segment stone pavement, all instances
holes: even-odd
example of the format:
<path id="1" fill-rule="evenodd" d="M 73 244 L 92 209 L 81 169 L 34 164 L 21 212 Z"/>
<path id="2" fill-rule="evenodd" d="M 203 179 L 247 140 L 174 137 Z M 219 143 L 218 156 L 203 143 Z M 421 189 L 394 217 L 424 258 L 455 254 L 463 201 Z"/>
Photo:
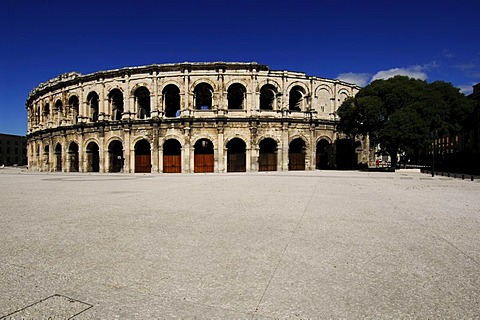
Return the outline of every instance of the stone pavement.
<path id="1" fill-rule="evenodd" d="M 395 173 L 344 172 L 336 171 L 247 173 L 243 174 L 100 174 L 34 173 L 12 168 L 0 170 L 0 319 L 137 319 L 204 318 L 208 319 L 427 318 L 480 318 L 480 183 L 399 170 Z"/>

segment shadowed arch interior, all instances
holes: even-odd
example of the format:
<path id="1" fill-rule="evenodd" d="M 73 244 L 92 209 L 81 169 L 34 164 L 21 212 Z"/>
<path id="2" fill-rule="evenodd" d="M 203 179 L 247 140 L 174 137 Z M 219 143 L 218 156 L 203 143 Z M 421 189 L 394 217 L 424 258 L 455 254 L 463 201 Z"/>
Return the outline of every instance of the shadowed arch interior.
<path id="1" fill-rule="evenodd" d="M 98 121 L 99 111 L 99 97 L 97 93 L 93 91 L 87 95 L 87 103 L 89 106 L 89 112 L 90 120 L 94 122 Z"/>
<path id="2" fill-rule="evenodd" d="M 55 165 L 55 170 L 58 172 L 62 172 L 62 147 L 60 143 L 57 143 L 55 147 L 55 152 L 54 150 L 56 162 Z"/>
<path id="3" fill-rule="evenodd" d="M 69 172 L 79 172 L 79 148 L 77 143 L 75 142 L 71 142 L 68 149 L 69 160 L 70 164 L 69 168 Z"/>
<path id="4" fill-rule="evenodd" d="M 276 93 L 276 90 L 274 86 L 270 84 L 263 85 L 260 91 L 260 109 L 263 110 L 273 110 L 275 97 Z"/>
<path id="5" fill-rule="evenodd" d="M 108 99 L 110 107 L 111 113 L 111 119 L 114 120 L 121 120 L 123 112 L 124 112 L 124 100 L 122 91 L 116 88 L 110 91 L 108 95 Z"/>
<path id="6" fill-rule="evenodd" d="M 206 83 L 201 83 L 197 85 L 196 85 L 194 90 L 195 104 L 195 109 L 202 110 L 208 110 L 212 108 L 213 90 L 212 86 L 210 84 Z"/>
<path id="7" fill-rule="evenodd" d="M 69 98 L 69 103 L 68 101 L 69 107 L 69 116 L 72 120 L 73 124 L 74 124 L 78 123 L 79 107 L 79 98 L 75 95 L 74 95 Z"/>
<path id="8" fill-rule="evenodd" d="M 173 84 L 169 84 L 164 88 L 162 92 L 165 110 L 165 116 L 168 117 L 177 117 L 181 114 L 179 114 L 180 108 L 180 91 L 178 87 L 177 86 Z"/>
<path id="9" fill-rule="evenodd" d="M 259 165 L 259 171 L 277 171 L 277 145 L 276 141 L 270 138 L 265 138 L 260 142 L 259 147 L 259 157 L 258 161 Z"/>
<path id="10" fill-rule="evenodd" d="M 328 169 L 330 165 L 330 158 L 332 154 L 331 151 L 331 144 L 325 139 L 320 139 L 317 144 L 316 147 L 316 169 Z"/>
<path id="11" fill-rule="evenodd" d="M 148 118 L 151 116 L 150 97 L 150 92 L 147 88 L 142 86 L 142 87 L 137 88 L 134 93 L 134 97 L 137 110 L 137 118 L 142 119 Z"/>
<path id="12" fill-rule="evenodd" d="M 114 140 L 112 141 L 111 141 L 108 147 L 109 159 L 109 172 L 121 172 L 123 168 L 124 159 L 123 154 L 123 143 L 118 140 Z"/>
<path id="13" fill-rule="evenodd" d="M 242 139 L 238 138 L 233 138 L 226 144 L 227 150 L 227 172 L 246 172 L 246 144 Z"/>
<path id="14" fill-rule="evenodd" d="M 214 172 L 214 148 L 213 144 L 210 140 L 206 139 L 200 139 L 195 143 L 194 148 L 194 173 L 210 172 Z"/>
<path id="15" fill-rule="evenodd" d="M 163 147 L 163 173 L 181 173 L 181 145 L 179 141 L 175 139 L 169 139 L 164 142 Z"/>
<path id="16" fill-rule="evenodd" d="M 235 83 L 231 85 L 230 85 L 227 91 L 228 109 L 243 109 L 244 105 L 245 95 L 246 97 L 246 90 L 245 86 L 239 83 Z"/>
<path id="17" fill-rule="evenodd" d="M 135 145 L 135 172 L 138 173 L 150 173 L 151 171 L 151 151 L 150 144 L 147 140 L 143 139 L 138 141 Z"/>
<path id="18" fill-rule="evenodd" d="M 289 170 L 305 170 L 305 156 L 306 148 L 304 140 L 300 138 L 296 138 L 290 142 L 289 149 L 289 164 L 288 166 Z"/>
<path id="19" fill-rule="evenodd" d="M 86 149 L 87 161 L 87 172 L 99 172 L 99 166 L 100 162 L 99 149 L 98 144 L 92 141 L 88 144 Z"/>
<path id="20" fill-rule="evenodd" d="M 301 111 L 302 107 L 303 99 L 304 99 L 305 91 L 301 86 L 295 86 L 290 90 L 289 97 L 289 110 L 294 111 Z"/>

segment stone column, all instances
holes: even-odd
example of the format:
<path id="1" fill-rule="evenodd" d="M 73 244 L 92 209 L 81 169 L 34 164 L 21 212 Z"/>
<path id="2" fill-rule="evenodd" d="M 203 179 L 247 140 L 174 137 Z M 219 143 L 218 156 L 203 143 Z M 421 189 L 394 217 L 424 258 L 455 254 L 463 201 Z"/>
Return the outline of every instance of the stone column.
<path id="1" fill-rule="evenodd" d="M 152 168 L 151 172 L 153 173 L 157 173 L 162 171 L 163 170 L 159 169 L 163 167 L 163 157 L 159 158 L 163 152 L 161 147 L 159 147 L 159 146 L 158 123 L 154 123 L 152 129 L 150 130 L 153 130 L 152 135 L 151 152 L 152 164 Z"/>
<path id="2" fill-rule="evenodd" d="M 218 172 L 226 172 L 226 166 L 225 168 L 226 161 L 225 157 L 227 153 L 225 148 L 224 141 L 224 130 L 223 126 L 217 128 L 218 132 L 217 141 L 218 139 L 218 147 L 217 145 L 218 151 Z"/>
<path id="3" fill-rule="evenodd" d="M 288 171 L 288 165 L 289 157 L 288 159 L 289 143 L 289 132 L 288 124 L 284 123 L 282 126 L 282 171 Z"/>
<path id="4" fill-rule="evenodd" d="M 99 150 L 99 172 L 104 173 L 108 171 L 109 165 L 108 161 L 111 159 L 109 159 L 108 150 L 108 146 L 105 146 L 105 138 L 102 134 L 99 138 L 99 146 L 98 144 Z"/>
<path id="5" fill-rule="evenodd" d="M 78 161 L 79 165 L 78 166 L 79 172 L 86 172 L 85 165 L 84 160 L 85 162 L 86 157 L 85 156 L 85 149 L 83 143 L 84 145 L 83 139 L 84 141 L 83 133 L 83 131 L 78 137 L 79 150 L 78 151 Z"/>
<path id="6" fill-rule="evenodd" d="M 123 172 L 128 173 L 132 172 L 131 167 L 131 163 L 135 163 L 132 161 L 132 157 L 134 157 L 134 152 L 132 155 L 130 151 L 130 146 L 131 130 L 128 128 L 124 130 L 123 148 L 124 150 L 123 154 L 124 160 Z"/>

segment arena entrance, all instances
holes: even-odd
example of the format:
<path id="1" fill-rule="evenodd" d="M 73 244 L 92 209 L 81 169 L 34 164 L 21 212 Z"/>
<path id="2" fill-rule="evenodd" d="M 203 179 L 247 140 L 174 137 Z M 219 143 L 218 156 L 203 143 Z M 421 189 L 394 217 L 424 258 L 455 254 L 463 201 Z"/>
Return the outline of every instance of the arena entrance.
<path id="1" fill-rule="evenodd" d="M 277 171 L 277 144 L 274 140 L 270 138 L 266 138 L 261 141 L 259 145 L 260 150 L 259 151 L 259 156 L 258 160 L 259 164 L 259 171 Z"/>
<path id="2" fill-rule="evenodd" d="M 108 148 L 109 156 L 109 172 L 120 172 L 123 168 L 123 146 L 121 142 L 117 140 L 115 140 L 110 143 Z"/>
<path id="3" fill-rule="evenodd" d="M 325 139 L 321 139 L 317 144 L 316 149 L 316 169 L 328 169 L 329 167 L 329 155 L 331 151 L 331 146 L 329 142 Z"/>
<path id="4" fill-rule="evenodd" d="M 135 144 L 135 173 L 150 173 L 151 171 L 151 159 L 150 144 L 147 140 L 143 139 L 142 139 Z"/>
<path id="5" fill-rule="evenodd" d="M 210 140 L 206 139 L 200 139 L 195 143 L 194 148 L 194 173 L 214 172 L 214 151 L 213 144 Z"/>
<path id="6" fill-rule="evenodd" d="M 61 144 L 58 143 L 55 148 L 54 154 L 55 152 L 56 166 L 56 171 L 58 172 L 62 172 L 62 148 Z"/>
<path id="7" fill-rule="evenodd" d="M 181 173 L 181 145 L 176 139 L 170 139 L 164 142 L 163 149 L 163 173 Z"/>
<path id="8" fill-rule="evenodd" d="M 228 142 L 226 146 L 227 148 L 227 172 L 246 172 L 246 145 L 243 140 L 238 138 L 234 138 Z"/>
<path id="9" fill-rule="evenodd" d="M 76 142 L 71 142 L 69 146 L 69 150 L 68 151 L 70 164 L 69 167 L 69 172 L 79 172 L 79 148 Z"/>
<path id="10" fill-rule="evenodd" d="M 292 171 L 299 170 L 305 170 L 305 143 L 301 138 L 297 138 L 293 140 L 292 141 L 289 146 L 289 162 L 288 169 Z"/>
<path id="11" fill-rule="evenodd" d="M 99 164 L 100 162 L 99 149 L 98 145 L 94 142 L 90 142 L 87 146 L 86 150 L 87 162 L 87 172 L 99 172 Z"/>

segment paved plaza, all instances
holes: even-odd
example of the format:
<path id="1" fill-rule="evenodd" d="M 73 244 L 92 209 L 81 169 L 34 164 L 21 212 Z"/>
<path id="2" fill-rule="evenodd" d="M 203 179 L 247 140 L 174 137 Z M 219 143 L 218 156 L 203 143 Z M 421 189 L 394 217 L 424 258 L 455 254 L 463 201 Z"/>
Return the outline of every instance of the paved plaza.
<path id="1" fill-rule="evenodd" d="M 228 174 L 110 174 L 36 173 L 17 168 L 0 169 L 0 319 L 218 319 L 427 318 L 480 319 L 480 182 L 428 175 L 406 170 L 389 173 L 325 171 Z"/>

